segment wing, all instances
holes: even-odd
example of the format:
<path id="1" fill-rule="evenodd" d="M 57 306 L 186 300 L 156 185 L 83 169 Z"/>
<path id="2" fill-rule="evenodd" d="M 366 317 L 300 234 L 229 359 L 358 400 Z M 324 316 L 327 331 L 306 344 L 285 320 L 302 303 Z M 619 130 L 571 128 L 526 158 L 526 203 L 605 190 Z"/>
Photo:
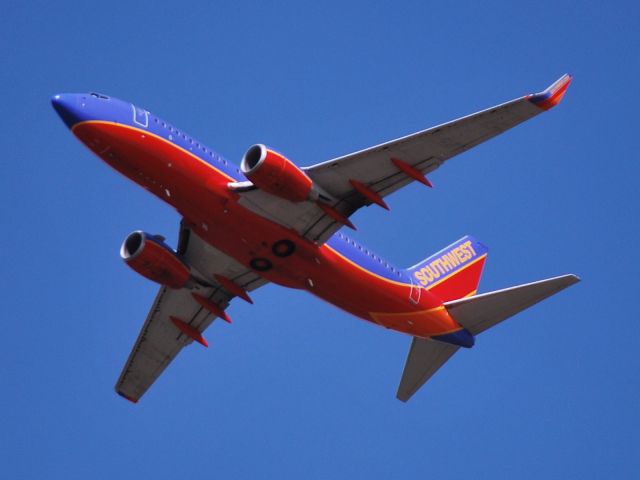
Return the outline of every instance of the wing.
<path id="1" fill-rule="evenodd" d="M 240 204 L 289 228 L 293 228 L 311 241 L 322 243 L 344 224 L 349 224 L 347 218 L 361 207 L 375 203 L 385 206 L 383 198 L 415 180 L 430 184 L 423 176 L 435 170 L 449 159 L 551 108 L 560 102 L 571 80 L 570 75 L 565 75 L 542 92 L 522 97 L 441 125 L 303 169 L 313 181 L 328 197 L 327 203 L 338 215 L 330 215 L 315 203 L 309 202 L 292 203 L 256 189 L 241 193 Z"/>
<path id="2" fill-rule="evenodd" d="M 189 265 L 203 278 L 207 280 L 207 285 L 198 285 L 191 288 L 175 289 L 161 287 L 115 387 L 117 393 L 134 403 L 138 401 L 176 356 L 182 348 L 195 340 L 207 345 L 201 334 L 219 315 L 227 318 L 224 311 L 233 297 L 255 289 L 268 282 L 264 279 L 221 252 L 213 248 L 183 224 L 181 228 L 178 251 Z M 200 296 L 200 302 L 194 298 L 194 294 Z M 208 303 L 209 309 L 203 306 L 203 302 Z M 211 310 L 216 311 L 216 316 Z"/>

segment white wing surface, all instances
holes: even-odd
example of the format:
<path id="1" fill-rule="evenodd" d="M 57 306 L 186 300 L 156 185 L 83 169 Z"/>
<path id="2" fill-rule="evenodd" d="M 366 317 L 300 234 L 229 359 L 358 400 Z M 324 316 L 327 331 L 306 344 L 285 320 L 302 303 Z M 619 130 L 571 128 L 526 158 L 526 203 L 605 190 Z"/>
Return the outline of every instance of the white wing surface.
<path id="1" fill-rule="evenodd" d="M 216 279 L 216 275 L 224 277 L 245 291 L 251 291 L 266 283 L 264 279 L 226 255 L 212 247 L 183 225 L 181 229 L 179 252 L 187 263 L 193 267 L 208 284 L 179 290 L 163 287 L 159 291 L 115 387 L 117 393 L 134 403 L 138 401 L 182 349 L 196 338 L 206 345 L 201 333 L 219 316 L 227 317 L 224 310 L 236 293 Z M 219 315 L 213 313 L 194 298 L 194 294 L 199 295 L 220 309 Z"/>
<path id="2" fill-rule="evenodd" d="M 564 75 L 543 92 L 522 97 L 429 129 L 425 130 L 303 169 L 316 185 L 330 196 L 327 204 L 344 217 L 348 217 L 361 207 L 374 203 L 373 198 L 381 199 L 417 179 L 427 184 L 421 177 L 438 168 L 449 159 L 478 145 L 551 108 L 560 102 L 571 80 L 570 75 Z M 312 202 L 293 203 L 257 189 L 250 189 L 241 193 L 241 204 L 248 208 L 289 228 L 293 228 L 311 241 L 322 243 L 343 225 Z M 368 190 L 369 196 L 353 186 L 354 181 Z"/>

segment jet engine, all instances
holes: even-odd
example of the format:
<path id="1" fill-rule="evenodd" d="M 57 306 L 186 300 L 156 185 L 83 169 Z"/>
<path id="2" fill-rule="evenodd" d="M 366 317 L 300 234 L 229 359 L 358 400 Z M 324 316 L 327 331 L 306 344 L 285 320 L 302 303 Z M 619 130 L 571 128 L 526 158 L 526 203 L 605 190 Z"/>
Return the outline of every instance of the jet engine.
<path id="1" fill-rule="evenodd" d="M 257 144 L 249 148 L 243 157 L 241 163 L 241 171 L 255 186 L 264 191 L 293 202 L 301 202 L 309 199 L 312 192 L 313 182 L 304 172 L 284 156 L 260 144 Z"/>
<path id="2" fill-rule="evenodd" d="M 185 264 L 169 246 L 164 243 L 161 237 L 154 236 L 141 231 L 135 231 L 127 236 L 122 245 L 120 252 L 121 257 L 129 267 L 141 275 L 155 282 L 170 288 L 177 289 L 185 287 L 191 276 L 189 267 Z"/>

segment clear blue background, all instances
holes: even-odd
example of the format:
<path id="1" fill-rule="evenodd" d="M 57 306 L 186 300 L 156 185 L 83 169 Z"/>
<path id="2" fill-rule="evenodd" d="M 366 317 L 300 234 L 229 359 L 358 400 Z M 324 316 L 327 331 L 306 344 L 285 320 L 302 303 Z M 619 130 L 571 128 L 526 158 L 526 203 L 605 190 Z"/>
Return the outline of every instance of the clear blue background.
<path id="1" fill-rule="evenodd" d="M 0 18 L 1 154 L 2 344 L 0 351 L 0 463 L 4 478 L 637 478 L 640 471 L 638 321 L 639 178 L 637 139 L 640 11 L 637 2 L 456 2 L 451 7 L 444 2 L 158 2 L 4 2 Z M 410 339 L 364 323 L 309 295 L 270 285 L 254 294 L 254 306 L 236 300 L 230 308 L 233 325 L 216 322 L 207 333 L 212 347 L 189 346 L 137 406 L 116 397 L 112 389 L 157 289 L 120 262 L 117 251 L 126 233 L 139 228 L 166 235 L 174 246 L 179 218 L 175 212 L 100 162 L 71 136 L 48 103 L 54 93 L 99 91 L 143 105 L 236 162 L 250 144 L 263 141 L 305 166 L 427 127 L 541 89 L 567 71 L 576 77 L 560 107 L 455 159 L 432 175 L 433 191 L 416 184 L 390 197 L 391 214 L 375 207 L 356 213 L 357 237 L 399 266 L 408 266 L 466 233 L 473 234 L 491 248 L 481 288 L 485 291 L 567 272 L 579 273 L 584 281 L 480 337 L 475 348 L 459 353 L 406 405 L 394 398 Z"/>

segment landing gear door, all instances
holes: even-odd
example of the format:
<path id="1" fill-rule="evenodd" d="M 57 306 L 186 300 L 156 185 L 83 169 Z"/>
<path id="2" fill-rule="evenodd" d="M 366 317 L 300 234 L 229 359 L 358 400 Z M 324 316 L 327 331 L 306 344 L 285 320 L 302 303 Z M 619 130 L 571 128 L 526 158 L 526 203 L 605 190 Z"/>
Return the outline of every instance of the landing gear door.
<path id="1" fill-rule="evenodd" d="M 133 111 L 133 122 L 137 125 L 146 128 L 148 127 L 148 120 L 149 112 L 143 109 L 132 104 L 131 106 Z"/>

